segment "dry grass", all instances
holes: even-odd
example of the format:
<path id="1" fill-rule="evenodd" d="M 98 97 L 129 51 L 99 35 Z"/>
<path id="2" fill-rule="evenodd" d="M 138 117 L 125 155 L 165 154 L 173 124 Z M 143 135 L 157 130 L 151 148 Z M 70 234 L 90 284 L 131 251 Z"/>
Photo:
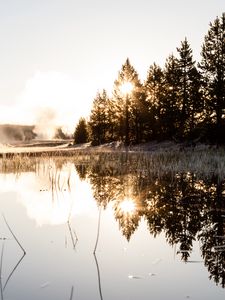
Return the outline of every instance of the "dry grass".
<path id="1" fill-rule="evenodd" d="M 182 149 L 176 148 L 167 149 L 163 148 L 152 151 L 106 151 L 98 149 L 96 151 L 92 149 L 81 149 L 62 151 L 57 151 L 53 150 L 49 151 L 28 152 L 3 154 L 0 159 L 0 173 L 7 173 L 11 172 L 16 173 L 31 171 L 36 172 L 41 164 L 49 163 L 50 160 L 54 162 L 59 167 L 68 162 L 80 165 L 85 165 L 91 168 L 97 166 L 103 173 L 113 169 L 115 173 L 120 173 L 122 174 L 132 172 L 140 174 L 152 174 L 159 175 L 167 173 L 175 174 L 182 172 L 190 172 L 199 175 L 209 176 L 216 175 L 221 178 L 225 177 L 225 148 L 198 147 L 194 149 L 188 148 Z"/>

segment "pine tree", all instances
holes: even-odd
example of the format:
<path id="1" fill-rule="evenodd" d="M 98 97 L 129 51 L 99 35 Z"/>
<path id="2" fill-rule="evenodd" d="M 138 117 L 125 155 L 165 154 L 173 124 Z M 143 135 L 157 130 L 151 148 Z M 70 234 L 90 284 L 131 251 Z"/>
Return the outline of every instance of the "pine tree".
<path id="1" fill-rule="evenodd" d="M 189 74 L 190 78 L 191 86 L 190 84 L 189 94 L 188 113 L 188 117 L 186 121 L 186 132 L 191 139 L 195 138 L 199 139 L 201 137 L 202 133 L 195 130 L 199 127 L 200 129 L 206 118 L 206 112 L 204 106 L 203 94 L 202 89 L 202 81 L 200 72 L 198 71 L 196 67 L 194 67 Z"/>
<path id="2" fill-rule="evenodd" d="M 173 56 L 175 55 L 170 55 L 166 61 L 165 67 L 163 71 L 165 80 L 164 81 L 164 85 L 162 91 L 161 103 L 159 104 L 160 108 L 160 124 L 159 124 L 161 132 L 161 138 L 176 138 L 179 126 L 179 118 L 180 114 L 179 105 L 179 99 L 180 93 L 179 95 L 180 72 L 178 60 Z"/>
<path id="3" fill-rule="evenodd" d="M 200 91 L 201 86 L 200 81 L 200 77 L 197 70 L 195 66 L 195 61 L 193 61 L 192 50 L 186 38 L 181 43 L 181 47 L 177 49 L 179 56 L 178 60 L 179 74 L 179 86 L 178 84 L 179 92 L 179 103 L 180 115 L 179 136 L 182 138 L 193 130 L 194 122 L 196 115 L 202 107 Z"/>
<path id="4" fill-rule="evenodd" d="M 146 80 L 144 84 L 145 91 L 147 104 L 147 116 L 148 120 L 146 128 L 148 137 L 148 139 L 154 139 L 159 137 L 160 133 L 160 104 L 162 100 L 163 93 L 164 79 L 164 75 L 162 70 L 161 67 L 153 63 L 149 68 Z"/>
<path id="5" fill-rule="evenodd" d="M 129 59 L 127 59 L 118 74 L 118 78 L 114 81 L 114 97 L 116 104 L 116 112 L 118 123 L 117 130 L 117 134 L 118 138 L 122 140 L 128 146 L 131 142 L 138 143 L 142 138 L 140 134 L 143 128 L 143 121 L 141 117 L 141 111 L 145 104 L 145 100 L 144 91 L 137 72 L 134 68 L 130 63 Z"/>
<path id="6" fill-rule="evenodd" d="M 109 116 L 111 116 L 110 109 L 111 109 L 110 100 L 105 89 L 101 92 L 98 92 L 93 102 L 89 123 L 91 140 L 93 145 L 99 145 L 104 143 L 110 141 L 109 138 L 110 132 L 109 134 L 110 121 Z"/>
<path id="7" fill-rule="evenodd" d="M 217 137 L 217 141 L 221 139 L 222 133 L 224 136 L 223 127 L 223 121 L 225 105 L 225 14 L 223 14 L 221 18 L 217 17 L 214 22 L 210 23 L 208 32 L 204 40 L 201 53 L 202 59 L 199 65 L 203 77 L 204 85 L 204 97 L 206 106 L 209 113 L 208 115 L 210 120 L 211 124 L 215 124 L 216 133 Z"/>
<path id="8" fill-rule="evenodd" d="M 88 130 L 86 120 L 84 118 L 80 118 L 80 119 L 75 129 L 74 136 L 74 144 L 86 143 L 88 140 Z"/>

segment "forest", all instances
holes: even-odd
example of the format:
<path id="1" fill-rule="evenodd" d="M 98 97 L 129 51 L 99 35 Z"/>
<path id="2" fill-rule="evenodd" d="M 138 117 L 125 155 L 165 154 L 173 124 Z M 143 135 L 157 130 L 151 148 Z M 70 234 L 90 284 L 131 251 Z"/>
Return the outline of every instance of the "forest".
<path id="1" fill-rule="evenodd" d="M 186 143 L 193 145 L 199 142 L 214 144 L 225 144 L 225 19 L 225 12 L 221 17 L 217 17 L 214 21 L 209 24 L 209 29 L 204 38 L 199 62 L 194 61 L 192 48 L 186 37 L 176 49 L 176 54 L 171 54 L 166 58 L 165 65 L 161 67 L 155 63 L 149 66 L 146 79 L 142 82 L 138 74 L 128 57 L 122 66 L 114 82 L 112 95 L 109 96 L 106 90 L 98 91 L 93 101 L 91 113 L 88 119 L 81 118 L 76 126 L 74 134 L 74 143 L 76 144 L 90 141 L 92 145 L 98 145 L 115 141 L 121 141 L 127 146 L 133 144 L 145 143 L 154 140 L 158 141 L 169 140 Z"/>

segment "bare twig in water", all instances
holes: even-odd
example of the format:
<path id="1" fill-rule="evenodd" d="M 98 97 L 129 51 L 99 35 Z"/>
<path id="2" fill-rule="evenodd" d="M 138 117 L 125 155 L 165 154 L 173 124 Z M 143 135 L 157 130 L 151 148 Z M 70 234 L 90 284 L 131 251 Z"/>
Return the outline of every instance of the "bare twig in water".
<path id="1" fill-rule="evenodd" d="M 19 246 L 22 250 L 25 256 L 26 252 L 25 249 L 24 249 L 13 232 L 8 223 L 4 215 L 2 214 L 4 220 L 9 230 L 18 244 Z"/>
<path id="2" fill-rule="evenodd" d="M 93 256 L 94 254 L 94 257 L 96 265 L 98 277 L 98 285 L 99 289 L 100 299 L 103 300 L 102 292 L 101 288 L 101 284 L 100 271 L 97 258 L 94 252 Z"/>
<path id="3" fill-rule="evenodd" d="M 3 290 L 4 291 L 11 277 L 21 262 L 26 254 L 24 253 L 15 266 L 11 272 L 6 280 L 6 281 L 4 285 Z"/>
<path id="4" fill-rule="evenodd" d="M 0 286 L 1 300 L 5 299 L 3 297 L 3 293 L 2 278 L 2 270 L 3 260 L 4 246 L 4 242 L 3 242 L 1 254 L 0 267 Z"/>
<path id="5" fill-rule="evenodd" d="M 67 248 L 67 236 L 65 234 L 65 248 Z"/>
<path id="6" fill-rule="evenodd" d="M 70 179 L 71 175 L 71 171 L 70 170 L 67 180 L 67 185 L 69 192 L 71 192 Z"/>
<path id="7" fill-rule="evenodd" d="M 73 299 L 73 295 L 74 287 L 72 286 L 71 290 L 70 299 L 68 300 L 72 300 Z"/>
<path id="8" fill-rule="evenodd" d="M 78 237 L 76 233 L 75 229 L 73 229 L 74 236 L 76 237 L 76 241 L 78 241 Z"/>
<path id="9" fill-rule="evenodd" d="M 101 215 L 101 211 L 102 207 L 100 205 L 99 209 L 99 213 L 98 224 L 97 234 L 96 241 L 94 249 L 93 254 L 95 254 L 97 247 L 99 238 L 100 228 Z"/>
<path id="10" fill-rule="evenodd" d="M 74 230 L 72 231 L 69 220 L 68 219 L 67 223 L 69 231 L 73 246 L 74 250 L 76 247 L 76 243 L 77 245 L 78 240 L 77 236 Z M 74 236 L 75 235 L 76 240 L 75 238 L 74 240 Z M 74 234 L 73 236 L 73 232 Z"/>

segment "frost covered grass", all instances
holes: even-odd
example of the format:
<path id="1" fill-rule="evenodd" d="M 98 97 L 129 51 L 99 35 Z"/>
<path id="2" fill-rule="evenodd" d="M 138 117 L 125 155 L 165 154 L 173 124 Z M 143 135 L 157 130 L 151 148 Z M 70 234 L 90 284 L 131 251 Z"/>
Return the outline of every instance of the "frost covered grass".
<path id="1" fill-rule="evenodd" d="M 211 147 L 199 147 L 195 149 L 190 148 L 178 149 L 180 148 L 171 149 L 158 149 L 154 151 L 95 151 L 91 149 L 60 151 L 31 152 L 2 155 L 0 159 L 0 173 L 6 173 L 10 172 L 17 173 L 31 171 L 37 171 L 40 164 L 48 164 L 50 160 L 59 166 L 69 162 L 80 165 L 84 165 L 90 168 L 97 166 L 103 174 L 111 173 L 116 174 L 135 173 L 141 175 L 155 175 L 160 176 L 164 174 L 174 174 L 184 172 L 190 172 L 200 176 L 207 176 L 211 177 L 215 175 L 222 179 L 225 178 L 225 150 L 223 147 L 219 148 Z"/>

